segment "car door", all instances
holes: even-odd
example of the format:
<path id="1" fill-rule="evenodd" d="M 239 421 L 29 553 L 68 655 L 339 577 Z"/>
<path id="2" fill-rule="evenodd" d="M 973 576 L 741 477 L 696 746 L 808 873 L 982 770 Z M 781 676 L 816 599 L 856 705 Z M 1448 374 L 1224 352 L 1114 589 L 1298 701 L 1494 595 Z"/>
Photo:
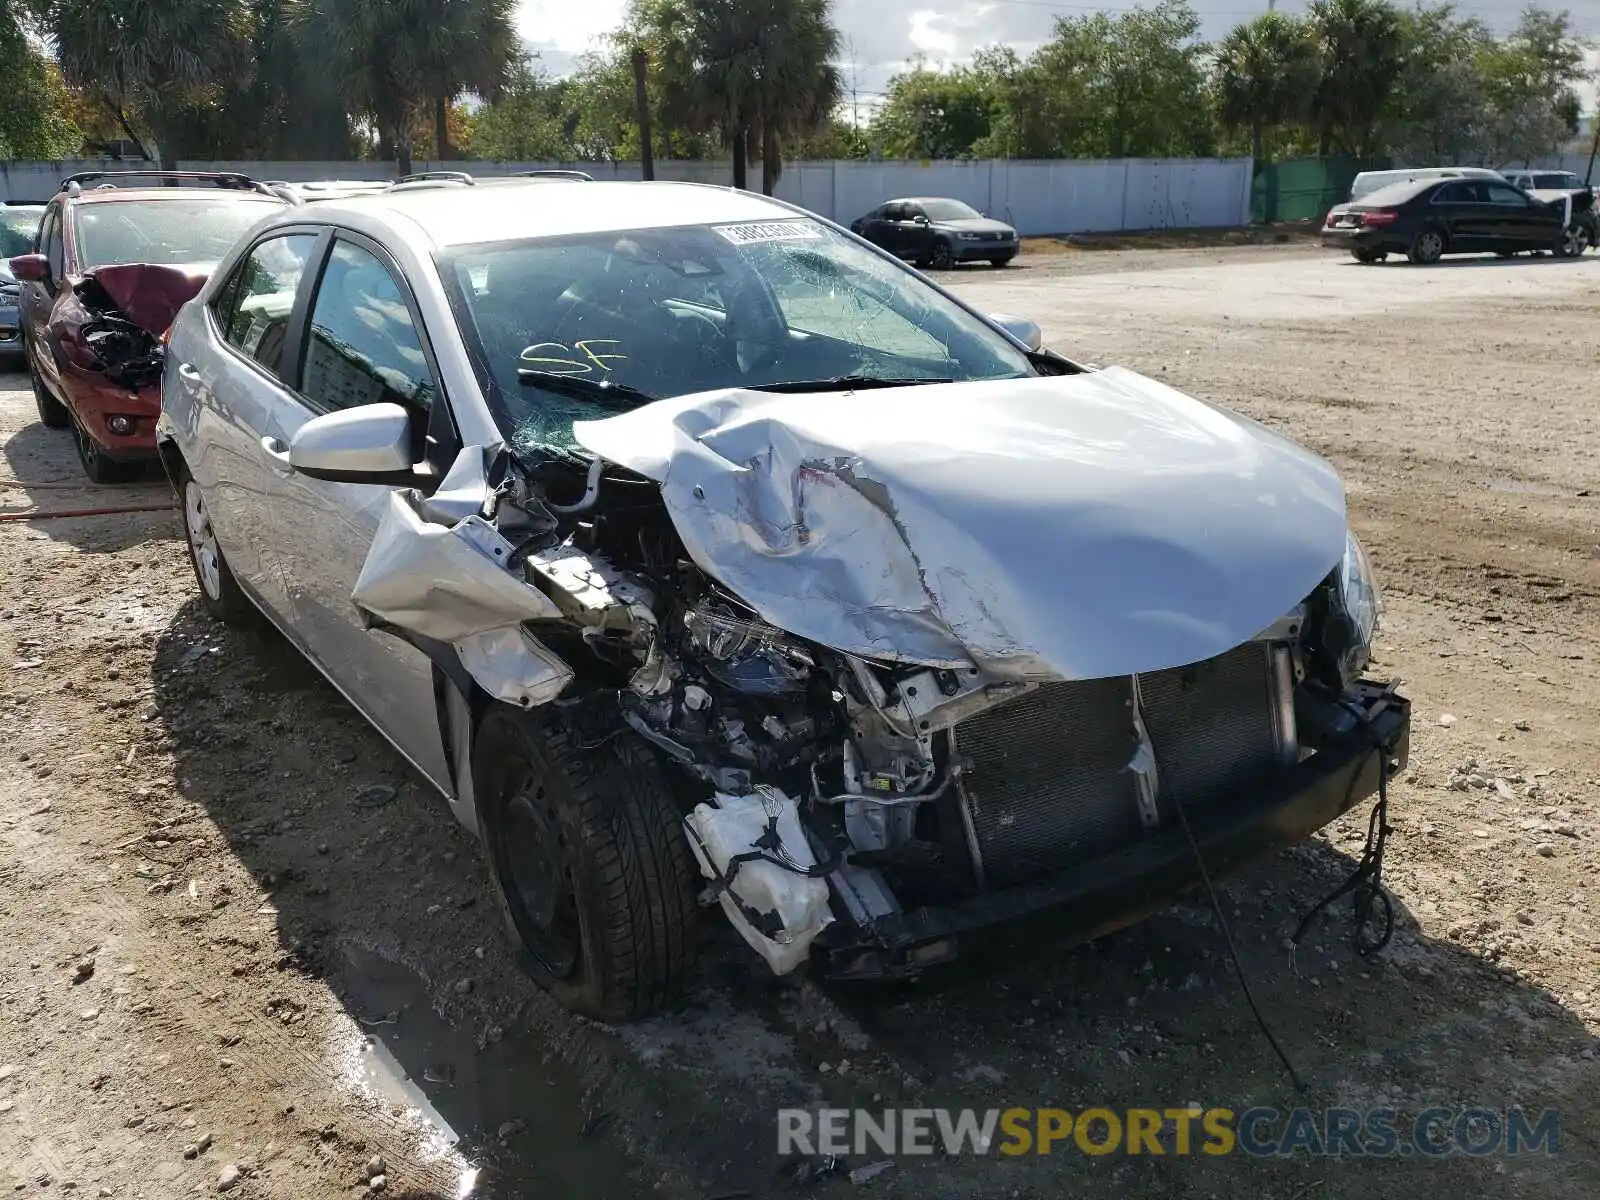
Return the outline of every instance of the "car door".
<path id="1" fill-rule="evenodd" d="M 180 314 L 170 347 L 164 406 L 183 429 L 187 465 L 205 497 L 213 531 L 236 578 L 281 626 L 293 624 L 284 564 L 278 561 L 271 514 L 288 474 L 262 450 L 262 438 L 284 439 L 304 420 L 304 407 L 285 390 L 296 357 L 287 341 L 297 306 L 305 307 L 313 262 L 331 235 L 317 226 L 279 228 L 256 243 L 238 262 L 202 312 L 193 307 Z"/>
<path id="2" fill-rule="evenodd" d="M 301 366 L 294 387 L 281 393 L 288 408 L 274 437 L 263 439 L 260 451 L 276 478 L 264 521 L 287 595 L 292 629 L 313 660 L 413 763 L 448 795 L 453 792 L 438 716 L 433 663 L 420 649 L 390 633 L 368 629 L 350 598 L 393 490 L 389 485 L 331 482 L 287 472 L 279 465 L 298 426 L 318 415 L 372 403 L 398 403 L 406 408 L 443 458 L 454 458 L 453 428 L 414 301 L 392 259 L 377 244 L 341 230 L 331 241 L 297 341 Z"/>
<path id="3" fill-rule="evenodd" d="M 917 262 L 932 256 L 935 238 L 929 219 L 920 205 L 908 204 L 904 206 L 904 215 L 900 227 L 903 248 L 901 252 L 902 256 Z"/>
<path id="4" fill-rule="evenodd" d="M 42 282 L 23 281 L 20 292 L 20 304 L 25 346 L 29 350 L 35 369 L 50 391 L 60 395 L 62 391 L 58 366 L 48 340 L 48 324 L 65 272 L 64 244 L 62 234 L 62 205 L 58 202 L 50 205 L 42 219 L 36 249 L 50 262 L 50 277 Z"/>
<path id="5" fill-rule="evenodd" d="M 1485 248 L 1513 250 L 1548 249 L 1554 242 L 1562 225 L 1559 211 L 1539 203 L 1508 184 L 1490 181 L 1482 185 L 1486 196 L 1488 213 L 1493 227 L 1494 246 Z"/>
<path id="6" fill-rule="evenodd" d="M 1490 248 L 1485 244 L 1488 227 L 1478 189 L 1479 185 L 1469 179 L 1444 184 L 1436 188 L 1426 202 L 1428 217 L 1445 228 L 1451 248 L 1458 251 L 1472 251 Z"/>
<path id="7" fill-rule="evenodd" d="M 883 240 L 884 232 L 883 228 L 885 210 L 886 206 L 880 205 L 869 213 L 858 222 L 856 231 L 868 241 L 881 245 Z"/>

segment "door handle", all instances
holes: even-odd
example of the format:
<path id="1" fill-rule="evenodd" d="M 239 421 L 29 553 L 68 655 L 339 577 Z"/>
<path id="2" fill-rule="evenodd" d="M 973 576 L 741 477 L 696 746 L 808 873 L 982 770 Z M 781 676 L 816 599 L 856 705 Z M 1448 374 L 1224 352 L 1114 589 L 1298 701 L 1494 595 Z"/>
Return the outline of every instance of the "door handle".
<path id="1" fill-rule="evenodd" d="M 266 436 L 261 439 L 260 444 L 262 451 L 274 463 L 274 469 L 287 473 L 291 470 L 290 455 L 289 447 L 279 439 L 271 436 Z"/>
<path id="2" fill-rule="evenodd" d="M 201 378 L 199 370 L 191 364 L 187 363 L 180 363 L 177 368 L 180 378 L 188 382 L 195 383 L 199 383 Z"/>

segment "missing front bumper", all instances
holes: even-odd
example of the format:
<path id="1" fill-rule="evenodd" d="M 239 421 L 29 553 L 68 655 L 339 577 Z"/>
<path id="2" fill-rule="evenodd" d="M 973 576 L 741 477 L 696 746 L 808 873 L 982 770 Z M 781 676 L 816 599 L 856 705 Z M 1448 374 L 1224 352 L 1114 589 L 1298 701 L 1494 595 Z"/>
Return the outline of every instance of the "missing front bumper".
<path id="1" fill-rule="evenodd" d="M 1063 910 L 1058 930 L 1085 942 L 1128 925 L 1164 907 L 1201 884 L 1194 853 L 1181 826 L 1172 822 L 1128 849 L 1079 865 L 1053 879 L 983 893 L 963 900 L 885 916 L 864 924 L 834 923 L 819 941 L 822 972 L 833 978 L 878 978 L 909 975 L 955 956 L 959 937 L 996 924 L 1049 909 Z M 1410 704 L 1388 687 L 1362 683 L 1350 695 L 1365 717 L 1355 728 L 1324 743 L 1313 756 L 1285 770 L 1269 788 L 1210 802 L 1189 813 L 1189 824 L 1208 871 L 1214 878 L 1305 839 L 1378 791 L 1383 758 L 1391 774 L 1405 765 L 1409 751 Z"/>

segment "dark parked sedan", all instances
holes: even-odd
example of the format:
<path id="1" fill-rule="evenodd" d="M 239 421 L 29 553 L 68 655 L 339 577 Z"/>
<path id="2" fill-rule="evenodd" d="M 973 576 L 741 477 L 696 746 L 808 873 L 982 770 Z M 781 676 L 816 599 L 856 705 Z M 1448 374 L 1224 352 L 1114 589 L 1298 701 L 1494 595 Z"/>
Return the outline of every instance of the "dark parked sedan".
<path id="1" fill-rule="evenodd" d="M 1507 183 L 1487 179 L 1423 179 L 1390 185 L 1353 202 L 1334 207 L 1328 214 L 1321 235 L 1323 245 L 1349 251 L 1360 262 L 1377 262 L 1390 253 L 1406 254 L 1412 263 L 1430 264 L 1445 255 L 1491 252 L 1508 255 L 1523 251 L 1549 251 L 1564 258 L 1580 256 L 1593 240 L 1593 196 L 1587 192 L 1546 203 Z"/>
<path id="2" fill-rule="evenodd" d="M 960 201 L 940 198 L 912 198 L 888 201 L 851 225 L 852 231 L 888 251 L 922 266 L 948 269 L 963 261 L 985 260 L 997 267 L 1004 267 L 1017 255 L 1019 244 L 1017 231 L 1005 223 L 990 219 Z"/>

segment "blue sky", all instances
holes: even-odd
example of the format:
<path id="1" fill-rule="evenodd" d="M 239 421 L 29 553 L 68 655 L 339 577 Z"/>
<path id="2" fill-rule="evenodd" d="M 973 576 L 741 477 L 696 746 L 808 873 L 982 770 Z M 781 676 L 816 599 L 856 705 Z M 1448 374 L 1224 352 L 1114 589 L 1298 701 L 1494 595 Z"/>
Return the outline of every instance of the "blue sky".
<path id="1" fill-rule="evenodd" d="M 894 71 L 917 52 L 936 60 L 960 60 L 982 45 L 1006 41 L 1024 52 L 1048 38 L 1056 16 L 1093 11 L 1101 6 L 1060 0 L 910 0 L 902 5 L 890 0 L 834 0 L 835 18 L 851 47 L 854 69 L 846 62 L 847 87 L 852 76 L 864 100 L 883 90 Z M 518 19 L 524 39 L 540 53 L 552 74 L 565 74 L 575 59 L 620 23 L 627 0 L 520 0 Z M 1240 21 L 1265 11 L 1265 1 L 1253 7 L 1248 0 L 1191 0 L 1204 22 L 1202 36 L 1214 40 Z M 1457 11 L 1480 17 L 1500 32 L 1511 28 L 1525 0 L 1462 0 Z M 1582 35 L 1600 42 L 1600 0 L 1571 0 L 1565 5 L 1547 0 L 1551 7 L 1567 7 Z M 1306 0 L 1279 0 L 1282 12 L 1303 11 Z M 1111 0 L 1110 8 L 1133 6 L 1134 0 Z M 1590 56 L 1595 67 L 1600 70 L 1599 54 Z"/>

